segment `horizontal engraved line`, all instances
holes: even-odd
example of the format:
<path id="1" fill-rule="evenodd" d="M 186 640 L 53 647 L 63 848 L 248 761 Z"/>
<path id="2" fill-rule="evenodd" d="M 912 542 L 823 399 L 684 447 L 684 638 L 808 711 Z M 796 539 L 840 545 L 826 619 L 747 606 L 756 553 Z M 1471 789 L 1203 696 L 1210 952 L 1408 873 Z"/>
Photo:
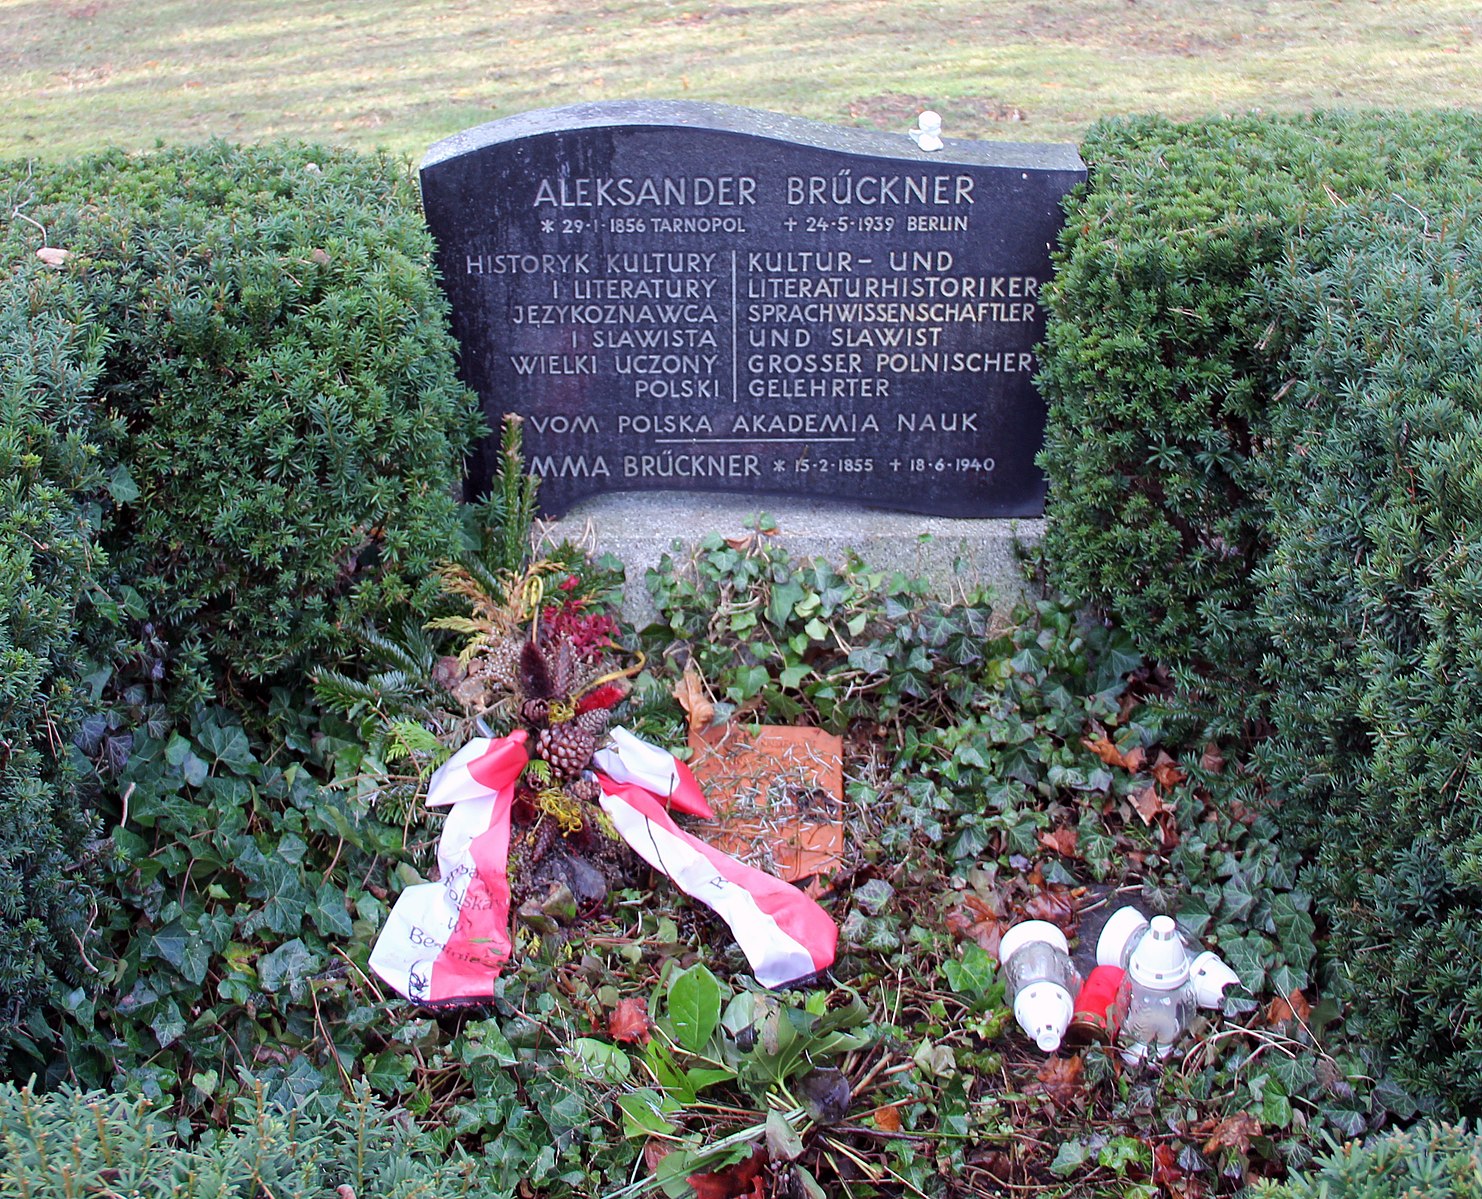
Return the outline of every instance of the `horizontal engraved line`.
<path id="1" fill-rule="evenodd" d="M 686 438 L 654 438 L 654 444 L 701 444 L 724 443 L 758 444 L 819 443 L 853 443 L 858 439 L 850 437 L 825 438 L 821 437 L 775 438 L 749 436 L 745 437 Z"/>

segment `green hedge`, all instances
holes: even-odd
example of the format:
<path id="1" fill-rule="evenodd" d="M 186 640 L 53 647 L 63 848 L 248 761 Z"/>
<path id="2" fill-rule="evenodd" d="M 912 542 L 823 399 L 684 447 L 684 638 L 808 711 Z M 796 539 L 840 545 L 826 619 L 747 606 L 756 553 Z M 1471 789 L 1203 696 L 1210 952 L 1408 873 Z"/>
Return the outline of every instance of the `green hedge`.
<path id="1" fill-rule="evenodd" d="M 479 426 L 474 398 L 455 380 L 454 351 L 411 176 L 403 163 L 302 146 L 234 148 L 219 144 L 134 155 L 112 152 L 65 164 L 0 163 L 0 346 L 0 1017 L 0 1057 L 20 1074 L 51 1069 L 58 1029 L 92 1078 L 130 1070 L 172 1038 L 171 991 L 163 990 L 155 1028 L 113 1030 L 122 1039 L 102 1048 L 90 1014 L 140 999 L 93 993 L 88 979 L 116 984 L 149 945 L 158 904 L 146 914 L 139 945 L 120 944 L 163 846 L 140 844 L 132 862 L 87 839 L 99 818 L 82 786 L 97 765 L 126 788 L 128 756 L 192 724 L 200 701 L 233 703 L 252 725 L 279 714 L 295 732 L 294 712 L 267 683 L 303 684 L 306 670 L 345 653 L 362 621 L 425 607 L 438 591 L 433 564 L 457 551 L 462 535 L 457 499 L 464 454 Z M 169 870 L 188 880 L 196 845 L 169 846 Z M 150 828 L 140 788 L 123 832 Z M 255 799 L 271 806 L 279 798 L 265 784 Z"/>
<path id="2" fill-rule="evenodd" d="M 109 335 L 97 389 L 97 433 L 110 466 L 111 507 L 102 536 L 117 572 L 135 590 L 152 626 L 179 647 L 199 637 L 214 660 L 247 677 L 279 676 L 344 648 L 346 626 L 431 595 L 433 564 L 458 543 L 455 496 L 477 419 L 474 398 L 455 380 L 454 350 L 412 181 L 403 163 L 292 144 L 238 148 L 217 144 L 136 155 L 114 152 L 62 165 L 0 164 L 0 188 L 29 218 L 0 227 L 0 263 L 29 262 L 43 239 L 72 255 L 64 265 Z"/>
<path id="3" fill-rule="evenodd" d="M 80 711 L 79 681 L 82 674 L 79 612 L 101 563 L 88 498 L 100 490 L 102 482 L 94 449 L 87 441 L 89 392 L 99 370 L 102 348 L 98 330 L 52 312 L 70 304 L 69 289 L 32 269 L 0 281 L 0 1060 L 8 1043 L 42 1014 L 40 1002 L 61 982 L 77 983 L 92 898 L 78 868 L 89 827 L 70 748 Z"/>
<path id="4" fill-rule="evenodd" d="M 455 1149 L 450 1153 L 424 1135 L 404 1112 L 396 1113 L 362 1094 L 344 1101 L 331 1112 L 284 1112 L 251 1097 L 238 1101 L 228 1126 L 188 1142 L 174 1121 L 140 1097 L 63 1089 L 45 1096 L 0 1083 L 0 1194 L 38 1199 L 72 1199 L 76 1196 L 131 1196 L 137 1199 L 233 1199 L 244 1196 L 273 1196 L 282 1199 L 343 1195 L 346 1187 L 365 1199 L 465 1199 L 497 1193 L 482 1182 L 476 1162 Z"/>
<path id="5" fill-rule="evenodd" d="M 1273 685 L 1273 736 L 1263 749 L 1265 771 L 1280 798 L 1282 822 L 1315 858 L 1307 879 L 1330 926 L 1331 957 L 1355 993 L 1363 1032 L 1390 1051 L 1401 1079 L 1457 1112 L 1482 1105 L 1482 712 L 1476 700 L 1482 692 L 1482 197 L 1469 209 L 1359 206 L 1344 212 L 1309 243 L 1320 268 L 1294 261 L 1271 291 L 1281 309 L 1312 330 L 1291 352 L 1292 390 L 1272 422 L 1277 441 L 1291 451 L 1269 463 L 1274 547 L 1258 577 L 1259 618 L 1274 647 L 1264 667 Z"/>
<path id="6" fill-rule="evenodd" d="M 1278 318 L 1261 280 L 1303 247 L 1348 201 L 1398 194 L 1411 203 L 1443 210 L 1476 189 L 1474 164 L 1482 153 L 1482 120 L 1472 114 L 1214 118 L 1182 125 L 1155 117 L 1104 122 L 1091 129 L 1082 151 L 1090 170 L 1089 183 L 1070 203 L 1053 285 L 1045 290 L 1049 319 L 1039 382 L 1051 406 L 1042 463 L 1050 477 L 1049 524 L 1043 548 L 1053 582 L 1065 592 L 1107 608 L 1154 655 L 1192 678 L 1217 673 L 1223 685 L 1253 683 L 1264 639 L 1253 623 L 1252 567 L 1270 548 L 1264 485 L 1255 465 L 1270 442 L 1268 420 L 1286 385 L 1285 351 L 1305 331 Z"/>
<path id="7" fill-rule="evenodd" d="M 1043 552 L 1054 580 L 1071 594 L 1108 609 L 1192 688 L 1218 695 L 1225 712 L 1267 738 L 1260 755 L 1274 816 L 1311 863 L 1302 880 L 1328 933 L 1327 976 L 1351 994 L 1356 1029 L 1386 1054 L 1399 1080 L 1440 1111 L 1473 1111 L 1482 1099 L 1482 725 L 1475 707 L 1482 667 L 1482 187 L 1474 166 L 1482 146 L 1482 116 L 1461 113 L 1213 120 L 1181 126 L 1155 119 L 1101 124 L 1085 146 L 1091 181 L 1070 205 L 1040 376 L 1051 403 L 1044 463 L 1051 476 L 1050 525 Z"/>
<path id="8" fill-rule="evenodd" d="M 1413 1196 L 1428 1199 L 1480 1199 L 1482 1191 L 1482 1138 L 1464 1122 L 1458 1125 L 1425 1123 L 1408 1130 L 1387 1133 L 1363 1143 L 1346 1143 L 1317 1158 L 1312 1173 L 1281 1184 L 1257 1183 L 1252 1193 L 1265 1199 L 1409 1199 Z"/>

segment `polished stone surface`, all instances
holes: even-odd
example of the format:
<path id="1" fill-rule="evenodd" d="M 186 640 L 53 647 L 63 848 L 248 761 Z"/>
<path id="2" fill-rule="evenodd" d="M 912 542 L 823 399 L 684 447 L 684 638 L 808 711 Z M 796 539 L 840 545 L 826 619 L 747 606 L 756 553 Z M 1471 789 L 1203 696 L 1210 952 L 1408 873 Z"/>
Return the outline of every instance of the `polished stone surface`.
<path id="1" fill-rule="evenodd" d="M 542 480 L 543 510 L 557 515 L 589 495 L 656 488 L 834 499 L 950 517 L 1024 517 L 1041 513 L 1046 483 L 1033 461 L 1043 439 L 1044 406 L 1032 383 L 1044 319 L 1038 300 L 1061 219 L 1060 200 L 1086 173 L 1073 147 L 954 141 L 928 152 L 907 135 L 851 129 L 720 105 L 639 101 L 582 105 L 528 113 L 463 132 L 432 147 L 422 168 L 424 203 L 451 303 L 464 376 L 482 398 L 492 428 L 507 410 L 524 415 L 527 464 Z M 470 491 L 487 489 L 497 444 L 489 443 L 470 467 Z"/>

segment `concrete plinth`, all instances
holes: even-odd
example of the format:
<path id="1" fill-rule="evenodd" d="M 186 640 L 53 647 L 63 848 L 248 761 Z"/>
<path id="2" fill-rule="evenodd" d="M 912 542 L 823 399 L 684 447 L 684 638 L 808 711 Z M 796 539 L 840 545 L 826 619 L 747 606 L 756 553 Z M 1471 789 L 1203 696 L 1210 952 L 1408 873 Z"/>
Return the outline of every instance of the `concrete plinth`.
<path id="1" fill-rule="evenodd" d="M 646 624 L 656 615 L 644 585 L 644 576 L 678 540 L 686 550 L 713 532 L 725 537 L 743 536 L 753 529 L 758 513 L 766 513 L 778 529 L 777 540 L 797 558 L 822 557 L 837 564 L 851 548 L 870 566 L 931 579 L 943 596 L 963 580 L 988 584 L 997 592 L 999 611 L 1006 611 L 1025 591 L 1016 547 L 1036 544 L 1043 535 L 1044 519 L 953 519 L 864 508 L 851 504 L 685 492 L 614 493 L 576 504 L 562 519 L 538 522 L 538 531 L 549 544 L 567 541 L 618 557 L 625 565 L 627 582 L 623 615 L 630 624 Z M 953 568 L 961 561 L 962 574 Z"/>

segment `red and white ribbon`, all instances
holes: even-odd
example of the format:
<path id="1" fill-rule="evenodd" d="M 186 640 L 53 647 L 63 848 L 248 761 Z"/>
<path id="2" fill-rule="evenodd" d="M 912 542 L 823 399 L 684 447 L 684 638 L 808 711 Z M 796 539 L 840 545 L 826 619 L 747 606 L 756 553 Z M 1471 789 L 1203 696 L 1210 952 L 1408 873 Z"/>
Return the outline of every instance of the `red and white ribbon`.
<path id="1" fill-rule="evenodd" d="M 492 996 L 493 982 L 510 956 L 508 855 L 515 784 L 529 760 L 524 730 L 505 738 L 472 740 L 432 776 L 426 801 L 429 807 L 451 805 L 438 848 L 439 882 L 410 886 L 398 898 L 369 958 L 372 969 L 402 995 L 417 1002 L 478 1001 Z"/>
<path id="2" fill-rule="evenodd" d="M 776 987 L 822 971 L 834 962 L 838 928 L 817 902 L 791 885 L 719 851 L 676 825 L 657 796 L 635 785 L 620 783 L 598 774 L 603 793 L 601 803 L 622 838 L 653 867 L 668 875 L 684 892 L 715 910 L 728 923 L 758 982 L 767 987 Z"/>
<path id="3" fill-rule="evenodd" d="M 690 768 L 666 750 L 643 740 L 624 728 L 616 727 L 609 731 L 609 745 L 593 754 L 593 768 L 616 782 L 635 784 L 666 800 L 669 808 L 706 819 L 714 819 L 714 814 Z"/>
<path id="4" fill-rule="evenodd" d="M 420 1003 L 487 1000 L 510 952 L 508 859 L 512 806 L 518 779 L 529 760 L 524 731 L 506 737 L 471 741 L 432 776 L 428 806 L 451 805 L 438 848 L 440 882 L 410 886 L 397 900 L 370 956 L 370 967 L 403 996 Z M 773 988 L 816 973 L 833 964 L 838 931 L 826 911 L 797 888 L 725 854 L 677 826 L 665 806 L 707 816 L 711 813 L 691 772 L 673 756 L 623 730 L 614 729 L 615 750 L 601 752 L 601 805 L 630 847 L 692 897 L 710 906 L 729 924 L 759 983 Z"/>

